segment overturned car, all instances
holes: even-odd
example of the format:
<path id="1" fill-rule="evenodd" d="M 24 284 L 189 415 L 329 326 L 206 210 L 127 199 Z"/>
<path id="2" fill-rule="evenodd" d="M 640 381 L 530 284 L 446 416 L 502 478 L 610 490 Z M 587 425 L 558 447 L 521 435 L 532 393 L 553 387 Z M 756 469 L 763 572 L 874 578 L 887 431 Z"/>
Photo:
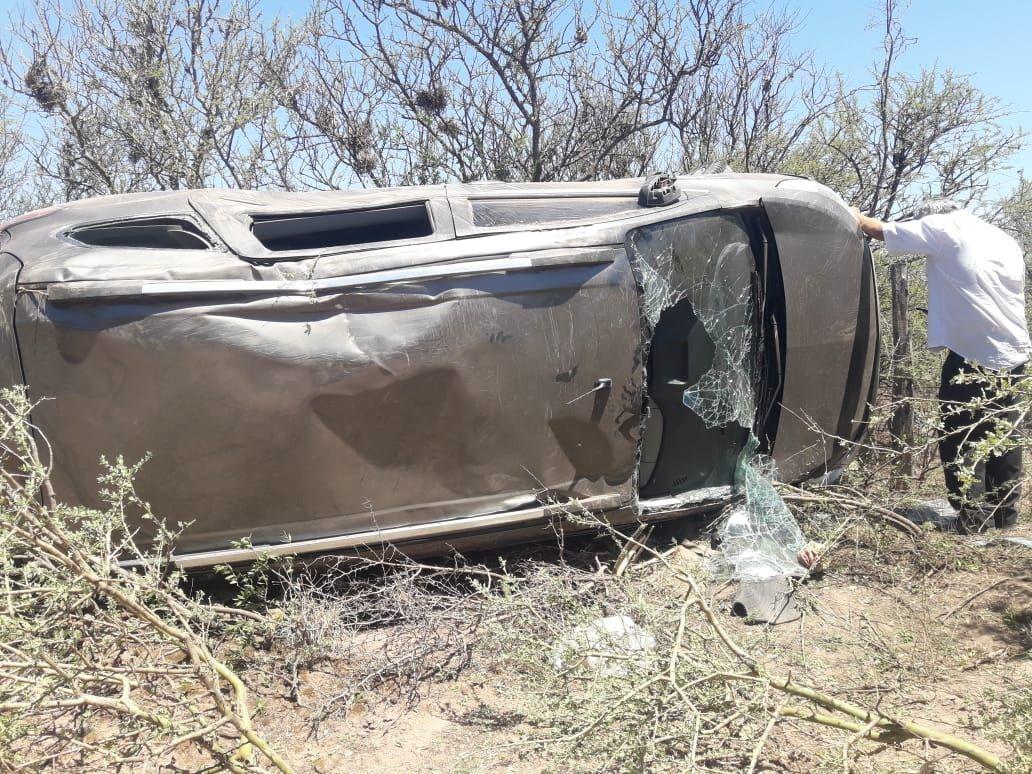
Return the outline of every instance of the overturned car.
<path id="1" fill-rule="evenodd" d="M 271 553 L 325 552 L 391 543 L 411 552 L 484 547 L 547 535 L 554 517 L 574 505 L 619 523 L 713 508 L 733 496 L 737 463 L 746 452 L 770 454 L 782 479 L 801 480 L 835 468 L 862 431 L 877 369 L 878 323 L 871 257 L 842 201 L 821 185 L 786 176 L 726 174 L 588 183 L 450 185 L 373 191 L 290 194 L 213 190 L 126 195 L 86 200 L 24 216 L 4 226 L 0 242 L 0 380 L 25 385 L 38 404 L 32 418 L 52 447 L 55 489 L 65 501 L 96 507 L 101 455 L 152 456 L 138 478 L 139 493 L 168 521 L 188 523 L 176 549 L 181 566 L 204 566 Z"/>

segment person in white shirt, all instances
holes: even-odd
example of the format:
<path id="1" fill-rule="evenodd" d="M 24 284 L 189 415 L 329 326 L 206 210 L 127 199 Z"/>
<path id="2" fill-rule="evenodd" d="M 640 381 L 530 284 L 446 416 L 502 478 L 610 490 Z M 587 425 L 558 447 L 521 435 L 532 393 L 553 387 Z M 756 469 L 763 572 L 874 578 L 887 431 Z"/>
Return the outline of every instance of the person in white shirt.
<path id="1" fill-rule="evenodd" d="M 972 448 L 1000 425 L 999 419 L 1016 422 L 1015 396 L 1005 383 L 1021 376 L 1032 349 L 1026 322 L 1024 287 L 1025 267 L 1021 248 L 1011 236 L 947 199 L 934 199 L 921 203 L 908 221 L 884 222 L 853 210 L 862 233 L 883 241 L 890 255 L 916 254 L 927 258 L 928 313 L 928 347 L 934 350 L 947 349 L 939 390 L 940 413 L 945 431 L 939 445 L 950 502 L 959 513 L 958 528 L 963 532 L 980 531 L 993 522 L 1002 529 L 1017 523 L 1022 473 L 1022 450 L 1019 446 L 987 457 L 984 461 L 985 498 L 982 504 L 973 503 L 966 491 L 960 471 L 973 468 Z M 958 383 L 954 380 L 961 373 L 975 374 Z M 986 401 L 976 408 L 968 404 L 982 399 Z"/>

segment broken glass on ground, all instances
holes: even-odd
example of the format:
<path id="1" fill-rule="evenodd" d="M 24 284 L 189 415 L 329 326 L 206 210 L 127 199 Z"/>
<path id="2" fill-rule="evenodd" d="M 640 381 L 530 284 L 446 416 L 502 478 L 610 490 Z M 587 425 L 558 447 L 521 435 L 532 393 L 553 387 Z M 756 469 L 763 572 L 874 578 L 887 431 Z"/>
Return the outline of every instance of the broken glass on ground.
<path id="1" fill-rule="evenodd" d="M 759 580 L 802 572 L 796 558 L 806 539 L 773 484 L 776 474 L 772 460 L 760 453 L 760 442 L 754 433 L 761 376 L 761 347 L 756 292 L 756 262 L 744 221 L 738 215 L 693 216 L 644 227 L 631 234 L 630 242 L 643 288 L 643 311 L 649 345 L 649 396 L 663 414 L 662 423 L 649 423 L 662 428 L 663 446 L 649 481 L 642 482 L 641 493 L 648 497 L 667 466 L 681 470 L 681 479 L 663 479 L 659 489 L 676 498 L 705 487 L 729 485 L 740 500 L 732 507 L 719 528 L 721 553 L 715 569 L 738 579 Z M 667 345 L 666 329 L 680 323 L 680 349 Z M 679 407 L 668 398 L 673 392 L 680 395 Z M 689 314 L 692 326 L 682 324 Z"/>

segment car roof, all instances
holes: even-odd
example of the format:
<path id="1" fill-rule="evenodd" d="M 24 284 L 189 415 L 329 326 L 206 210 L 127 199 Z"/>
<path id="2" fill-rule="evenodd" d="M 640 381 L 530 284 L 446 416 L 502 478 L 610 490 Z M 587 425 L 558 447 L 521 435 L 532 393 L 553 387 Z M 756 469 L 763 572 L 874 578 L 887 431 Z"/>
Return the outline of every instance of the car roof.
<path id="1" fill-rule="evenodd" d="M 176 279 L 239 278 L 281 279 L 303 270 L 315 277 L 326 272 L 355 272 L 533 250 L 584 248 L 621 243 L 626 230 L 638 223 L 681 215 L 756 205 L 785 181 L 805 182 L 830 198 L 836 195 L 818 184 L 784 175 L 727 173 L 678 176 L 681 200 L 670 207 L 637 207 L 637 195 L 646 178 L 631 178 L 594 182 L 508 183 L 490 182 L 340 191 L 288 192 L 206 189 L 125 194 L 79 200 L 17 218 L 0 228 L 0 250 L 14 254 L 24 266 L 18 283 L 115 279 L 121 277 Z M 437 227 L 432 237 L 327 250 L 264 255 L 250 232 L 254 218 L 292 216 L 385 207 L 418 201 L 434 203 Z M 180 218 L 198 224 L 215 249 L 132 249 L 86 245 L 68 236 L 70 231 L 97 224 L 108 225 L 150 218 Z M 504 209 L 507 201 L 569 200 L 556 206 L 568 212 L 598 197 L 621 197 L 627 202 L 622 212 L 585 217 L 562 224 L 538 221 L 523 223 L 514 218 L 505 228 L 480 229 L 468 215 L 473 201 L 489 199 Z"/>
<path id="2" fill-rule="evenodd" d="M 232 207 L 290 212 L 317 211 L 332 207 L 346 208 L 374 203 L 378 205 L 444 196 L 481 198 L 488 197 L 511 198 L 535 197 L 636 196 L 646 178 L 625 178 L 604 181 L 515 183 L 491 181 L 469 183 L 326 191 L 290 192 L 210 188 L 118 194 L 79 199 L 39 211 L 42 215 L 35 219 L 32 212 L 0 224 L 0 230 L 36 235 L 40 231 L 58 231 L 93 222 L 192 213 L 192 203 L 200 201 Z M 726 173 L 714 175 L 679 176 L 680 188 L 713 194 L 754 197 L 788 177 L 784 175 Z"/>

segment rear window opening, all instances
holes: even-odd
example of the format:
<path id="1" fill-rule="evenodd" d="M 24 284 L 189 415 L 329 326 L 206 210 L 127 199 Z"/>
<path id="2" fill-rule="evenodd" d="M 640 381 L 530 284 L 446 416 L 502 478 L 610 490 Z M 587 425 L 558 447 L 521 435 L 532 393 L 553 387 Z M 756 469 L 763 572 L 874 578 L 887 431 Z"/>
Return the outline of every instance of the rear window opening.
<path id="1" fill-rule="evenodd" d="M 82 227 L 69 232 L 68 236 L 85 245 L 103 247 L 145 248 L 162 249 L 210 249 L 213 245 L 194 223 L 186 219 L 170 218 L 154 218 Z"/>
<path id="2" fill-rule="evenodd" d="M 499 198 L 495 199 L 474 199 L 470 201 L 474 227 L 493 228 L 601 219 L 639 210 L 637 198 L 615 197 L 554 197 L 550 198 L 520 199 Z"/>
<path id="3" fill-rule="evenodd" d="M 252 216 L 252 233 L 265 248 L 272 251 L 312 250 L 426 237 L 433 235 L 433 226 L 426 203 L 422 202 L 381 208 L 298 215 L 264 215 Z"/>

